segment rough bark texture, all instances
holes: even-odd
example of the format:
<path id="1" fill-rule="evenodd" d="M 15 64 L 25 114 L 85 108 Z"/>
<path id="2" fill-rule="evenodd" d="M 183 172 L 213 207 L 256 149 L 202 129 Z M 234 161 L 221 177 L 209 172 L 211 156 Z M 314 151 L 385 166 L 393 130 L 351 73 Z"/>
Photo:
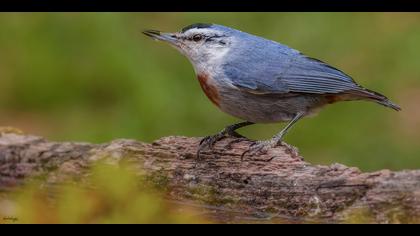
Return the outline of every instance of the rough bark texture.
<path id="1" fill-rule="evenodd" d="M 238 221 L 246 219 L 263 220 L 287 219 L 293 221 L 339 222 L 362 218 L 369 222 L 420 222 L 420 170 L 392 172 L 387 170 L 370 173 L 363 173 L 357 169 L 338 164 L 327 166 L 315 165 L 305 162 L 293 147 L 282 146 L 269 150 L 266 154 L 252 157 L 246 156 L 242 162 L 240 156 L 250 144 L 249 140 L 233 144 L 231 149 L 224 148 L 231 139 L 227 138 L 218 142 L 213 151 L 204 152 L 202 160 L 195 159 L 199 138 L 177 137 L 164 137 L 150 144 L 131 140 L 116 140 L 106 144 L 98 144 L 63 142 L 50 142 L 40 137 L 12 132 L 7 132 L 3 129 L 0 133 L 0 190 L 6 192 L 12 187 L 17 186 L 30 176 L 46 175 L 45 181 L 49 183 L 59 183 L 69 176 L 81 176 L 91 164 L 102 159 L 117 163 L 123 159 L 127 159 L 141 169 L 148 176 L 148 180 L 169 190 L 169 200 L 179 203 L 192 203 L 220 220 Z"/>

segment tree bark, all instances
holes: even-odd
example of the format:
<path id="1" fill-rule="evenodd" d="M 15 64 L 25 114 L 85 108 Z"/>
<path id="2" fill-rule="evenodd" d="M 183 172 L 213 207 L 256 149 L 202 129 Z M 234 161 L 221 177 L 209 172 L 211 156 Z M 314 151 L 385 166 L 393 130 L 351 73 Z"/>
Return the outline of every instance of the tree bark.
<path id="1" fill-rule="evenodd" d="M 269 150 L 264 154 L 247 156 L 241 161 L 241 155 L 250 145 L 251 141 L 242 141 L 232 144 L 230 148 L 225 146 L 234 139 L 226 138 L 217 142 L 213 150 L 204 151 L 200 160 L 196 159 L 196 152 L 200 138 L 178 137 L 164 137 L 150 144 L 131 140 L 115 140 L 106 144 L 96 144 L 69 142 L 51 142 L 39 137 L 0 129 L 0 191 L 7 192 L 12 188 L 21 184 L 29 177 L 44 175 L 47 183 L 60 183 L 69 176 L 82 176 L 91 164 L 101 160 L 117 163 L 123 160 L 127 160 L 136 165 L 140 172 L 148 176 L 147 180 L 167 190 L 169 200 L 177 204 L 189 204 L 202 210 L 207 215 L 223 221 L 233 222 L 267 220 L 274 222 L 289 221 L 306 222 L 310 221 L 321 222 L 359 222 L 404 223 L 420 222 L 420 170 L 407 170 L 396 172 L 385 170 L 369 173 L 362 173 L 359 169 L 338 164 L 333 164 L 329 166 L 313 165 L 304 161 L 295 148 L 286 144 Z"/>

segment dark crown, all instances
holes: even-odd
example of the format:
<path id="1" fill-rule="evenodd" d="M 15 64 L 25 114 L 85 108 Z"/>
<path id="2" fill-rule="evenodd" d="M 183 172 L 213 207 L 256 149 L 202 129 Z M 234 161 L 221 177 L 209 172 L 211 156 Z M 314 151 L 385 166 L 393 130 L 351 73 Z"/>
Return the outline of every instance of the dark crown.
<path id="1" fill-rule="evenodd" d="M 212 24 L 200 23 L 195 23 L 197 24 L 193 24 L 185 27 L 181 30 L 181 33 L 184 33 L 189 30 L 195 28 L 208 28 L 212 26 Z"/>

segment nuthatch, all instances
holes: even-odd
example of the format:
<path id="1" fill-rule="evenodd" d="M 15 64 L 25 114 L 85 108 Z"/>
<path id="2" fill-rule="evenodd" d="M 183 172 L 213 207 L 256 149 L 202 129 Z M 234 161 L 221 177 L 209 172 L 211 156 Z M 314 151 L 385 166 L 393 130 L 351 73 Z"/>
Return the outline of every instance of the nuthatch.
<path id="1" fill-rule="evenodd" d="M 243 137 L 234 130 L 256 123 L 288 122 L 284 129 L 274 136 L 271 140 L 254 142 L 247 152 L 256 153 L 281 144 L 283 137 L 292 126 L 301 118 L 315 113 L 325 105 L 340 101 L 361 100 L 372 101 L 398 111 L 402 109 L 383 95 L 358 85 L 352 78 L 343 72 L 319 60 L 307 56 L 285 45 L 221 25 L 201 23 L 188 26 L 175 33 L 164 33 L 153 30 L 149 30 L 142 32 L 154 39 L 167 42 L 177 49 L 191 61 L 202 89 L 210 100 L 214 104 L 221 110 L 235 117 L 246 121 L 228 126 L 216 135 L 205 137 L 200 143 L 198 154 L 205 147 L 213 148 L 214 143 L 226 136 Z"/>

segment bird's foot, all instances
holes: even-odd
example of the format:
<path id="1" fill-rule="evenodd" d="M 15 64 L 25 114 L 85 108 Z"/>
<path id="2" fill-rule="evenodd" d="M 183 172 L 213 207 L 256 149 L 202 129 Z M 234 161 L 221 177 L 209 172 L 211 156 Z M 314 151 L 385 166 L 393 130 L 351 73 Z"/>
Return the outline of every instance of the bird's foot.
<path id="1" fill-rule="evenodd" d="M 200 141 L 199 146 L 197 152 L 197 158 L 200 159 L 200 155 L 201 151 L 207 148 L 211 150 L 213 149 L 215 143 L 220 140 L 227 137 L 233 137 L 240 139 L 241 141 L 245 139 L 247 139 L 246 138 L 235 131 L 228 128 L 225 128 L 220 132 L 214 135 L 205 137 Z M 230 148 L 232 144 L 236 142 L 237 139 L 235 139 L 227 144 L 225 148 L 228 147 Z"/>
<path id="2" fill-rule="evenodd" d="M 249 156 L 266 154 L 268 151 L 270 149 L 282 144 L 281 140 L 272 139 L 270 140 L 258 141 L 254 141 L 245 152 L 242 153 L 241 157 L 241 161 L 243 161 L 243 158 L 248 154 Z"/>

